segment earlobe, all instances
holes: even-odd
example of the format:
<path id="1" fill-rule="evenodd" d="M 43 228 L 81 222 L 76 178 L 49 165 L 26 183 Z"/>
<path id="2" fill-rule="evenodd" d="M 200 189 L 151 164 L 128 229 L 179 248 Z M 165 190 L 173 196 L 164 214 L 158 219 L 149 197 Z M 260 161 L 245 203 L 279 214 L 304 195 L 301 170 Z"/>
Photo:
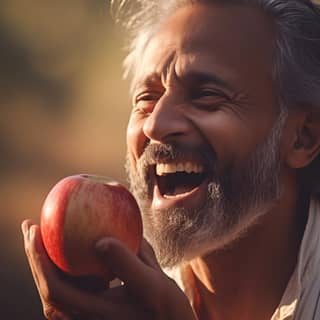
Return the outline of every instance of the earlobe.
<path id="1" fill-rule="evenodd" d="M 303 168 L 309 165 L 316 157 L 320 152 L 320 112 L 307 112 L 309 113 L 300 114 L 300 116 L 295 123 L 294 136 L 292 140 L 292 144 L 288 151 L 287 156 L 287 164 L 292 168 L 298 169 L 299 168 Z"/>

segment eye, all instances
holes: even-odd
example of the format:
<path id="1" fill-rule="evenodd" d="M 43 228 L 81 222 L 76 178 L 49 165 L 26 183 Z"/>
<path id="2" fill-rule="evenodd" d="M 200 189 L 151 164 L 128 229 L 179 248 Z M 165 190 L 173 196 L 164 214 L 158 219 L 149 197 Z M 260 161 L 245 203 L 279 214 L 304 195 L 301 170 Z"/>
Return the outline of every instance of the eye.
<path id="1" fill-rule="evenodd" d="M 161 95 L 161 94 L 154 92 L 142 92 L 144 93 L 137 94 L 134 98 L 133 106 L 136 111 L 145 114 L 150 114 L 152 111 L 156 102 L 157 102 Z"/>
<path id="2" fill-rule="evenodd" d="M 195 107 L 200 110 L 208 112 L 214 112 L 218 110 L 229 101 L 228 97 L 225 93 L 218 89 L 210 87 L 197 87 L 199 88 L 194 88 L 191 93 L 191 98 Z"/>
<path id="3" fill-rule="evenodd" d="M 140 103 L 138 102 L 143 102 L 154 101 L 158 99 L 158 96 L 154 93 L 143 93 L 138 95 L 137 95 L 135 99 L 135 104 Z"/>
<path id="4" fill-rule="evenodd" d="M 192 91 L 192 99 L 197 100 L 197 99 L 214 98 L 226 98 L 226 95 L 222 92 L 219 90 L 211 88 L 207 88 L 206 87 L 202 88 L 198 88 Z"/>

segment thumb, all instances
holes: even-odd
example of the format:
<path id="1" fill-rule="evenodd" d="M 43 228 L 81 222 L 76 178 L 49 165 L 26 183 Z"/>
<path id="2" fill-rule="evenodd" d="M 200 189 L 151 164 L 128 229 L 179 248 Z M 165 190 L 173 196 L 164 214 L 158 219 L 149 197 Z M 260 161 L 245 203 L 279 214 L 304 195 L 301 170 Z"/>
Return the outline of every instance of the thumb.
<path id="1" fill-rule="evenodd" d="M 152 317 L 152 319 L 158 318 L 165 319 L 195 319 L 191 306 L 187 298 L 174 282 L 167 277 L 159 267 L 155 268 L 146 264 L 135 255 L 134 253 L 118 240 L 113 238 L 103 238 L 97 242 L 96 249 L 101 258 L 109 269 L 119 278 L 123 281 L 130 294 L 140 302 L 146 309 L 157 315 Z"/>
<path id="2" fill-rule="evenodd" d="M 111 271 L 120 279 L 124 282 L 130 292 L 134 293 L 134 295 L 141 299 L 151 302 L 152 293 L 157 285 L 159 280 L 159 274 L 163 272 L 158 269 L 156 270 L 146 264 L 141 260 L 129 249 L 125 245 L 115 238 L 101 238 L 96 244 L 96 250 L 100 258 Z"/>

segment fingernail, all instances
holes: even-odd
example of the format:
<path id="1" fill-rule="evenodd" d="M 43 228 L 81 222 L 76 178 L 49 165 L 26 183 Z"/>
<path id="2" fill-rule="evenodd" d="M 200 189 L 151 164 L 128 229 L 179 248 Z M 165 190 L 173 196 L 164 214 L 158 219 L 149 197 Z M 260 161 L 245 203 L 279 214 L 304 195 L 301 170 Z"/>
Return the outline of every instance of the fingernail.
<path id="1" fill-rule="evenodd" d="M 109 247 L 110 243 L 109 239 L 107 238 L 103 238 L 99 240 L 98 240 L 95 245 L 96 250 L 103 252 L 103 251 L 107 251 Z"/>

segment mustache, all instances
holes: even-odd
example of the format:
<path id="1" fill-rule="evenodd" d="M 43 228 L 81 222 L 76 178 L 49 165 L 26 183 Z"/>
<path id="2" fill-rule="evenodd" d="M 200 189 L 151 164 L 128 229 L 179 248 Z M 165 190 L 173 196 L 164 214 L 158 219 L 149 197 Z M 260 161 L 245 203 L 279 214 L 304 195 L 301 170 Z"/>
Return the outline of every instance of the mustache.
<path id="1" fill-rule="evenodd" d="M 217 165 L 217 157 L 215 152 L 212 148 L 205 146 L 192 145 L 190 144 L 173 142 L 164 144 L 156 143 L 148 144 L 146 147 L 137 164 L 139 172 L 146 178 L 151 167 L 158 163 L 173 163 L 184 162 L 188 161 L 202 164 L 208 170 L 213 170 Z"/>

